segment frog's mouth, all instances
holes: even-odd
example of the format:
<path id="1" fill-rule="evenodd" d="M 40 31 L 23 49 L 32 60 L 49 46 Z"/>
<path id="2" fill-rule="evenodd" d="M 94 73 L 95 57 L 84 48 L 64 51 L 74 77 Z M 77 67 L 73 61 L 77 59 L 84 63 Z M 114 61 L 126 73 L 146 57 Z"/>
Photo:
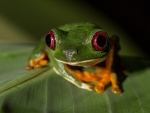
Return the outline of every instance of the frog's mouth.
<path id="1" fill-rule="evenodd" d="M 79 66 L 86 67 L 90 67 L 104 61 L 106 58 L 107 57 L 103 57 L 103 58 L 94 59 L 81 61 L 71 62 L 66 62 L 55 58 L 55 60 L 57 60 L 59 62 L 73 66 Z"/>

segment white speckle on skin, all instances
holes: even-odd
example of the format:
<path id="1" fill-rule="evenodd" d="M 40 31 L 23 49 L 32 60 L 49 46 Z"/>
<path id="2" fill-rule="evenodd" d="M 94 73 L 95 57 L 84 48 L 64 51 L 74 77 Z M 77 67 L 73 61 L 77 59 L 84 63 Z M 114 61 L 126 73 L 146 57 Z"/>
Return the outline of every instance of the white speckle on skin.
<path id="1" fill-rule="evenodd" d="M 86 45 L 90 42 L 89 41 L 87 38 L 83 44 Z"/>
<path id="2" fill-rule="evenodd" d="M 61 43 L 63 42 L 60 40 L 58 40 L 59 45 Z"/>
<path id="3" fill-rule="evenodd" d="M 74 50 L 64 50 L 63 53 L 65 54 L 67 61 L 73 61 L 74 60 L 73 56 L 75 52 Z"/>
<path id="4" fill-rule="evenodd" d="M 35 54 L 35 58 L 39 58 L 41 55 L 41 53 L 37 53 L 39 54 Z"/>

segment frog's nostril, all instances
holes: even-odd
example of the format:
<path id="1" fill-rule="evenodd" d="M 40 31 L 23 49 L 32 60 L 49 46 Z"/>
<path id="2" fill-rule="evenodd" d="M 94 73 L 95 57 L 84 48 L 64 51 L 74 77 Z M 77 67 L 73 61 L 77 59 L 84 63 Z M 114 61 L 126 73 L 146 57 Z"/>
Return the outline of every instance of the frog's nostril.
<path id="1" fill-rule="evenodd" d="M 80 53 L 79 52 L 79 50 L 76 50 L 76 54 Z"/>

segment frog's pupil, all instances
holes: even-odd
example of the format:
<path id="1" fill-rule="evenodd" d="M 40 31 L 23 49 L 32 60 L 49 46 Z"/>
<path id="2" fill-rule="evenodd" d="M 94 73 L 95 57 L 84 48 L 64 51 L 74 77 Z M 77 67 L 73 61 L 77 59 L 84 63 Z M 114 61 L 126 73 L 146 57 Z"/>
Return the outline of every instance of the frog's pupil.
<path id="1" fill-rule="evenodd" d="M 48 47 L 50 47 L 51 41 L 50 35 L 49 33 L 46 37 L 46 43 Z"/>
<path id="2" fill-rule="evenodd" d="M 101 47 L 105 46 L 106 42 L 106 38 L 102 35 L 99 35 L 96 42 L 97 42 L 97 45 Z"/>

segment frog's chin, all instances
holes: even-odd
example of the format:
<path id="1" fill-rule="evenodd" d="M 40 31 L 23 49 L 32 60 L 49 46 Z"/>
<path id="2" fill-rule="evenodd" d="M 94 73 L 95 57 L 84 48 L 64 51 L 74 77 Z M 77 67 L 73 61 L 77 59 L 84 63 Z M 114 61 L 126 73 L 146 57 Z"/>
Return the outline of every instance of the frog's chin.
<path id="1" fill-rule="evenodd" d="M 54 60 L 57 60 L 59 62 L 73 66 L 79 66 L 86 67 L 90 67 L 104 61 L 106 58 L 107 57 L 103 57 L 103 58 L 94 59 L 81 61 L 67 62 L 57 59 Z"/>

